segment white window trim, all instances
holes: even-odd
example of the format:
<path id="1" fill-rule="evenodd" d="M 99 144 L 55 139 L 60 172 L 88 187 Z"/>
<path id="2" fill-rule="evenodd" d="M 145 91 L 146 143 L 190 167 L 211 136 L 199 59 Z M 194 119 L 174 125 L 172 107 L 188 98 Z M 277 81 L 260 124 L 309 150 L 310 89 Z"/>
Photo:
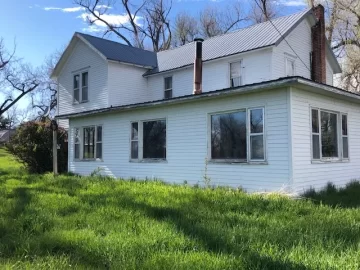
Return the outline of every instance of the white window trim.
<path id="1" fill-rule="evenodd" d="M 297 75 L 296 60 L 297 57 L 291 55 L 286 53 L 284 53 L 285 69 L 285 77 L 297 76 L 295 75 Z M 288 61 L 290 61 L 294 63 L 294 70 L 293 75 L 289 75 L 287 74 L 288 68 Z"/>
<path id="2" fill-rule="evenodd" d="M 229 88 L 233 87 L 231 85 L 231 64 L 235 63 L 240 62 L 240 72 L 241 82 L 240 86 L 243 86 L 245 83 L 245 78 L 243 70 L 244 68 L 243 63 L 243 59 L 236 59 L 238 60 L 229 61 L 228 64 L 228 82 Z"/>
<path id="3" fill-rule="evenodd" d="M 104 129 L 102 124 L 98 124 L 100 125 L 87 125 L 79 127 L 75 127 L 73 128 L 74 130 L 77 128 L 79 129 L 79 145 L 80 143 L 79 151 L 80 151 L 78 159 L 75 159 L 75 148 L 74 146 L 73 153 L 73 159 L 75 162 L 96 161 L 101 161 L 102 163 L 104 156 Z M 94 158 L 89 159 L 91 158 L 85 159 L 84 156 L 84 143 L 83 139 L 84 133 L 84 128 L 88 128 L 90 127 L 95 127 L 94 144 Z M 102 158 L 96 158 L 96 144 L 101 142 L 97 142 L 97 127 L 102 127 L 102 142 L 101 140 L 102 148 Z M 74 145 L 75 145 L 75 141 L 74 142 L 73 140 L 73 144 Z M 73 139 L 74 140 L 75 139 L 75 135 Z"/>
<path id="4" fill-rule="evenodd" d="M 79 161 L 81 158 L 81 128 L 76 127 L 75 126 L 73 130 L 74 138 L 74 142 L 73 147 L 74 145 L 73 152 L 73 157 L 75 161 Z M 79 156 L 77 159 L 75 156 L 75 145 L 79 145 Z M 79 138 L 78 142 L 76 142 L 76 138 L 75 134 L 76 134 L 75 130 L 78 129 L 78 134 Z"/>
<path id="5" fill-rule="evenodd" d="M 350 158 L 349 136 L 349 131 L 348 118 L 348 114 L 346 113 L 340 113 L 340 118 L 341 126 L 340 130 L 341 136 L 341 146 L 342 155 L 341 155 L 343 160 L 349 160 Z M 346 115 L 347 129 L 347 135 L 343 135 L 342 132 L 342 116 Z M 344 153 L 343 138 L 345 138 L 346 136 L 348 144 L 347 150 L 348 152 L 348 156 L 347 158 L 343 156 Z"/>
<path id="6" fill-rule="evenodd" d="M 72 73 L 73 82 L 74 84 L 74 78 L 75 76 L 79 76 L 79 81 L 78 88 L 73 88 L 73 104 L 75 105 L 88 102 L 89 100 L 89 82 L 90 74 L 88 69 L 83 69 L 76 72 Z M 87 100 L 83 100 L 82 98 L 83 92 L 82 77 L 84 73 L 87 73 L 88 75 L 87 88 L 88 98 Z M 77 101 L 76 102 L 74 93 L 76 89 L 77 90 L 79 91 L 79 101 Z"/>
<path id="7" fill-rule="evenodd" d="M 247 130 L 248 136 L 247 140 L 248 154 L 248 162 L 265 162 L 266 158 L 266 147 L 265 142 L 266 144 L 265 135 L 265 107 L 255 107 L 253 108 L 248 108 L 247 111 Z M 263 138 L 264 158 L 262 159 L 251 159 L 251 136 L 258 136 L 262 134 Z M 262 109 L 263 125 L 263 132 L 261 133 L 251 133 L 251 128 L 250 124 L 251 118 L 251 110 Z"/>
<path id="8" fill-rule="evenodd" d="M 169 99 L 173 97 L 173 76 L 171 75 L 169 76 L 165 76 L 163 79 L 164 87 L 164 99 Z M 172 87 L 167 89 L 166 87 L 166 83 L 165 82 L 167 78 L 171 78 L 171 85 Z M 167 91 L 171 91 L 171 93 L 172 93 L 170 98 L 166 98 L 166 94 L 165 94 Z"/>
<path id="9" fill-rule="evenodd" d="M 348 114 L 337 111 L 327 109 L 323 109 L 319 107 L 310 107 L 310 122 L 311 144 L 310 142 L 311 147 L 310 151 L 311 155 L 311 163 L 319 163 L 340 162 L 347 162 L 350 160 L 349 133 L 348 118 Z M 336 114 L 337 120 L 337 137 L 338 157 L 323 157 L 322 154 L 321 121 L 321 111 L 329 113 Z M 347 115 L 347 121 L 348 135 L 344 137 L 348 137 L 348 158 L 343 158 L 342 127 L 342 115 Z M 313 135 L 319 135 L 319 141 L 320 159 L 313 159 Z M 315 134 L 312 130 L 312 110 L 317 110 L 318 114 L 318 124 L 319 132 Z"/>
<path id="10" fill-rule="evenodd" d="M 140 120 L 136 121 L 136 120 L 130 122 L 130 126 L 129 149 L 129 162 L 153 163 L 167 163 L 168 155 L 168 121 L 166 117 L 161 118 L 149 119 L 144 120 Z M 146 122 L 150 122 L 152 121 L 165 121 L 166 127 L 166 138 L 165 136 L 166 158 L 164 159 L 160 158 L 143 158 L 143 123 Z M 131 143 L 132 139 L 131 136 L 132 123 L 138 123 L 138 158 L 136 159 L 132 159 L 131 154 Z"/>
<path id="11" fill-rule="evenodd" d="M 251 107 L 242 109 L 230 110 L 223 111 L 219 112 L 208 113 L 207 122 L 207 159 L 209 163 L 213 163 L 236 164 L 251 164 L 258 165 L 262 164 L 266 165 L 268 164 L 267 159 L 267 154 L 266 131 L 266 121 L 265 116 L 266 118 L 265 110 L 266 112 L 266 107 L 264 104 L 263 106 Z M 211 117 L 214 115 L 226 114 L 230 113 L 234 113 L 237 112 L 246 112 L 246 127 L 247 149 L 247 159 L 212 159 L 211 144 L 211 135 L 212 137 L 211 130 L 212 129 L 211 122 Z M 264 159 L 260 160 L 261 159 L 251 160 L 250 145 L 250 111 L 256 109 L 263 109 L 263 133 L 258 133 L 263 135 L 264 144 L 263 142 L 264 151 Z M 255 133 L 251 135 L 256 135 Z"/>
<path id="12" fill-rule="evenodd" d="M 130 145 L 129 160 L 132 161 L 138 161 L 140 156 L 139 157 L 140 147 L 140 128 L 139 121 L 131 121 L 130 124 L 130 136 L 129 141 L 130 139 Z M 138 144 L 138 158 L 132 158 L 132 142 L 137 142 Z M 139 124 L 138 125 L 138 136 L 137 140 L 132 139 L 132 125 L 135 123 Z"/>

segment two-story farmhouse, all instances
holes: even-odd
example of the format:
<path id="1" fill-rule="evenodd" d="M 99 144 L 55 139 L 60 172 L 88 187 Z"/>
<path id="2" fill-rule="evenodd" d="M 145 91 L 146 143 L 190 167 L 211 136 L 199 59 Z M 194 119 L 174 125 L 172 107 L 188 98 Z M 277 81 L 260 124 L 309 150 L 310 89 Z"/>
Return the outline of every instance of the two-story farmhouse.
<path id="1" fill-rule="evenodd" d="M 340 186 L 360 176 L 360 96 L 337 88 L 333 87 L 333 75 L 342 71 L 325 37 L 324 10 L 322 6 L 291 15 L 283 17 L 203 41 L 199 40 L 177 48 L 157 53 L 131 47 L 111 41 L 76 32 L 53 72 L 53 76 L 59 82 L 57 119 L 69 122 L 69 170 L 86 176 L 100 167 L 104 174 L 121 178 L 156 178 L 172 183 L 202 183 L 205 177 L 214 185 L 241 187 L 249 191 L 271 191 L 285 188 L 291 191 L 301 191 L 310 187 L 320 188 L 330 181 Z"/>

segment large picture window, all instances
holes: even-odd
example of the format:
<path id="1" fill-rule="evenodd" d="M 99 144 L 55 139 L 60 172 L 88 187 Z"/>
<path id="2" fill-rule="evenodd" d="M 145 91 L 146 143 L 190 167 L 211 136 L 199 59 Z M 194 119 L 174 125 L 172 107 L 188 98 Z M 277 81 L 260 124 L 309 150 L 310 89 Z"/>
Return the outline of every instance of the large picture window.
<path id="1" fill-rule="evenodd" d="M 74 128 L 74 159 L 79 160 L 83 160 L 102 159 L 102 145 L 103 135 L 102 126 L 87 126 L 89 127 L 78 128 Z"/>
<path id="2" fill-rule="evenodd" d="M 264 108 L 256 108 L 247 110 L 211 115 L 211 160 L 219 160 L 239 162 L 256 161 L 265 161 L 264 138 Z"/>
<path id="3" fill-rule="evenodd" d="M 166 160 L 166 119 L 161 119 L 159 120 L 145 121 L 139 122 L 135 122 L 131 123 L 131 136 L 130 155 L 130 159 L 135 160 L 144 160 L 148 159 L 157 160 Z M 143 141 L 140 148 L 139 141 Z"/>
<path id="4" fill-rule="evenodd" d="M 335 112 L 317 109 L 311 109 L 312 127 L 312 158 L 315 160 L 322 160 L 337 159 L 341 158 L 346 159 L 348 158 L 348 144 L 347 121 L 347 115 Z"/>

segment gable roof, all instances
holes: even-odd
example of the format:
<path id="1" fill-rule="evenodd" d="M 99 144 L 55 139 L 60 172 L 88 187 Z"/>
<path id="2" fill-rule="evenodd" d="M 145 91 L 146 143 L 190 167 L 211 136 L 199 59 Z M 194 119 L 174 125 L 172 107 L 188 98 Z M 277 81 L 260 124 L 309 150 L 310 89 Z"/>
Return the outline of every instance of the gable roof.
<path id="1" fill-rule="evenodd" d="M 146 50 L 141 49 L 116 42 L 109 40 L 85 34 L 76 32 L 74 33 L 82 37 L 109 60 L 118 61 L 123 63 L 127 63 L 145 67 L 149 68 L 153 68 L 157 66 L 156 53 Z"/>
<path id="2" fill-rule="evenodd" d="M 203 42 L 203 61 L 206 61 L 262 48 L 276 45 L 282 41 L 282 37 L 271 23 L 273 23 L 283 36 L 287 35 L 295 27 L 308 15 L 311 13 L 312 9 L 304 9 L 306 10 L 294 14 L 282 17 L 266 22 L 257 24 L 228 33 L 210 38 Z M 157 53 L 158 64 L 157 68 L 147 72 L 144 76 L 192 65 L 194 61 L 195 43 L 192 42 L 183 46 Z"/>

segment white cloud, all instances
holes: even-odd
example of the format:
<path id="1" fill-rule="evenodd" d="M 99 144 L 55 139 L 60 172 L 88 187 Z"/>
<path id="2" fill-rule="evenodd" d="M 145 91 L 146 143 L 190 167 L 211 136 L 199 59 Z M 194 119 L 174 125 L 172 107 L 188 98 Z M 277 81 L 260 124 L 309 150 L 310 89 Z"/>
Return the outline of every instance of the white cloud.
<path id="1" fill-rule="evenodd" d="M 45 7 L 43 8 L 45 11 L 49 11 L 56 10 L 61 11 L 67 13 L 78 12 L 83 11 L 86 9 L 83 7 L 70 7 L 66 8 L 54 7 Z M 103 8 L 110 9 L 112 8 L 106 5 L 99 5 L 95 8 L 97 9 L 101 9 Z"/>
<path id="2" fill-rule="evenodd" d="M 284 0 L 280 0 L 282 1 L 278 1 L 279 4 L 285 6 L 298 7 L 303 6 L 307 6 L 307 4 L 305 0 L 288 0 L 290 1 Z"/>

